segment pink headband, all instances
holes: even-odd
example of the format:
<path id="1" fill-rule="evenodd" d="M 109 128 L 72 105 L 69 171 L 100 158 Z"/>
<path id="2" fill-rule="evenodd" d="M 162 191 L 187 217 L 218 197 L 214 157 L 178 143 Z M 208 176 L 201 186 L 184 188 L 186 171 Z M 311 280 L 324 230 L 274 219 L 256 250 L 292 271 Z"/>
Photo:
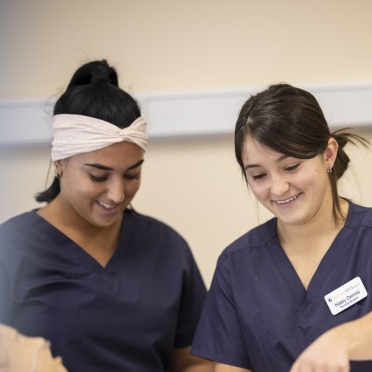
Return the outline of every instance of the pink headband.
<path id="1" fill-rule="evenodd" d="M 116 143 L 127 141 L 135 144 L 145 151 L 148 143 L 148 137 L 146 131 L 146 121 L 141 117 L 137 118 L 130 126 L 122 129 L 108 122 L 98 119 L 82 115 L 60 114 L 53 117 L 52 127 L 53 135 L 51 157 L 53 161 L 60 160 L 82 153 L 98 150 Z"/>

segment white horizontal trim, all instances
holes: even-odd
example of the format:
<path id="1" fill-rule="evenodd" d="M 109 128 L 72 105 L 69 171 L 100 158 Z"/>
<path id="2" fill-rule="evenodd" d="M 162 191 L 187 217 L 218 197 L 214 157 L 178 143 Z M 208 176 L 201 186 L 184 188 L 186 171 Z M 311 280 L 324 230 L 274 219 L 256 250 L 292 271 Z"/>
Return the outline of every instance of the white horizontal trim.
<path id="1" fill-rule="evenodd" d="M 135 98 L 139 101 L 143 115 L 147 119 L 150 137 L 188 136 L 222 134 L 233 133 L 235 124 L 240 108 L 248 97 L 264 88 L 265 87 L 251 87 L 232 90 L 157 93 L 145 93 L 135 94 Z M 302 85 L 301 87 L 313 93 L 318 100 L 331 127 L 360 126 L 372 126 L 372 82 L 358 82 L 354 83 L 311 85 Z M 46 99 L 34 99 L 30 100 L 22 100 L 0 101 L 0 144 L 35 143 L 42 143 L 49 142 L 51 137 L 50 128 L 50 119 L 54 102 Z"/>

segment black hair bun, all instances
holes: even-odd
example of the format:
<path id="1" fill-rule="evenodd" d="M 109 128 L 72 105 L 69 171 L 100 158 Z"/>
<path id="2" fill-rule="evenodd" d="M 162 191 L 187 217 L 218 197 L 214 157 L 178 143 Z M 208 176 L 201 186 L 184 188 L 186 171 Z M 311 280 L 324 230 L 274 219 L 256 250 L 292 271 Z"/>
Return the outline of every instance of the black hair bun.
<path id="1" fill-rule="evenodd" d="M 96 60 L 83 65 L 74 73 L 68 86 L 68 88 L 74 87 L 79 85 L 83 85 L 101 83 L 108 83 L 113 85 L 118 86 L 118 78 L 116 70 L 110 66 L 106 60 Z"/>

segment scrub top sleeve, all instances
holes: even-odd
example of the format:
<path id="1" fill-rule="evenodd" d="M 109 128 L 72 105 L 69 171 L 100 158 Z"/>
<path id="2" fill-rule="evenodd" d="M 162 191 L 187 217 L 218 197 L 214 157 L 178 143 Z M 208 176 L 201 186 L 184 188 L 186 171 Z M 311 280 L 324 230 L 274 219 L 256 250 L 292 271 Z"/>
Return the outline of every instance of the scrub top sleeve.
<path id="1" fill-rule="evenodd" d="M 236 310 L 235 299 L 231 282 L 231 276 L 228 257 L 222 255 L 219 259 L 201 317 L 194 339 L 191 353 L 196 356 L 202 357 L 217 362 L 243 368 L 251 369 L 251 365 L 245 349 L 245 344 Z"/>
<path id="2" fill-rule="evenodd" d="M 181 297 L 178 323 L 174 346 L 178 348 L 191 346 L 192 341 L 206 296 L 206 288 L 196 263 L 188 246 L 185 250 L 185 264 L 183 282 L 182 297 Z"/>
<path id="3" fill-rule="evenodd" d="M 10 316 L 11 312 L 10 307 L 10 283 L 8 273 L 6 268 L 5 265 L 1 259 L 0 260 L 0 323 L 5 323 L 9 324 L 10 322 Z"/>

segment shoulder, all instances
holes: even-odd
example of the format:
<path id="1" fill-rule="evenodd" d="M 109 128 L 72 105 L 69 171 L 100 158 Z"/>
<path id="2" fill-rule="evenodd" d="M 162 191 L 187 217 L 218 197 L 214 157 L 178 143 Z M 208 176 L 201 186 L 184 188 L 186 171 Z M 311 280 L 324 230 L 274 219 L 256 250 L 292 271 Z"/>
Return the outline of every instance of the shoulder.
<path id="1" fill-rule="evenodd" d="M 359 205 L 349 201 L 349 210 L 347 218 L 345 225 L 350 228 L 354 229 L 367 228 L 372 228 L 372 208 Z"/>
<path id="2" fill-rule="evenodd" d="M 157 263 L 158 268 L 162 267 L 166 271 L 175 273 L 175 278 L 179 273 L 188 272 L 195 272 L 197 267 L 192 251 L 185 239 L 172 227 L 166 223 L 153 217 L 142 214 L 132 210 L 126 210 L 125 213 L 123 234 L 128 233 L 131 251 L 138 253 L 133 253 L 142 257 L 146 256 L 148 262 Z"/>
<path id="3" fill-rule="evenodd" d="M 36 210 L 28 212 L 15 216 L 0 224 L 0 239 L 4 239 L 8 236 L 12 236 L 20 234 L 26 229 L 33 225 L 34 216 L 36 215 Z"/>
<path id="4" fill-rule="evenodd" d="M 143 228 L 147 230 L 149 229 L 153 229 L 157 231 L 162 231 L 165 233 L 181 237 L 181 235 L 172 227 L 167 223 L 151 216 L 140 213 L 134 210 L 129 209 L 125 211 L 125 216 L 131 218 L 138 228 Z"/>
<path id="5" fill-rule="evenodd" d="M 228 246 L 222 253 L 219 258 L 219 262 L 225 261 L 226 259 L 235 257 L 238 259 L 243 256 L 248 256 L 254 254 L 259 254 L 264 252 L 266 247 L 272 244 L 277 239 L 276 234 L 276 218 L 272 218 L 266 222 L 252 229 L 240 237 Z"/>
<path id="6" fill-rule="evenodd" d="M 0 261 L 2 261 L 5 266 L 13 266 L 16 262 L 21 263 L 22 259 L 30 247 L 34 246 L 36 229 L 33 222 L 33 213 L 37 213 L 32 211 L 11 218 L 0 225 Z"/>
<path id="7" fill-rule="evenodd" d="M 124 228 L 127 222 L 132 233 L 138 241 L 150 243 L 152 242 L 158 246 L 169 247 L 180 247 L 188 249 L 188 244 L 182 235 L 167 223 L 151 216 L 145 215 L 133 210 L 125 210 Z"/>

